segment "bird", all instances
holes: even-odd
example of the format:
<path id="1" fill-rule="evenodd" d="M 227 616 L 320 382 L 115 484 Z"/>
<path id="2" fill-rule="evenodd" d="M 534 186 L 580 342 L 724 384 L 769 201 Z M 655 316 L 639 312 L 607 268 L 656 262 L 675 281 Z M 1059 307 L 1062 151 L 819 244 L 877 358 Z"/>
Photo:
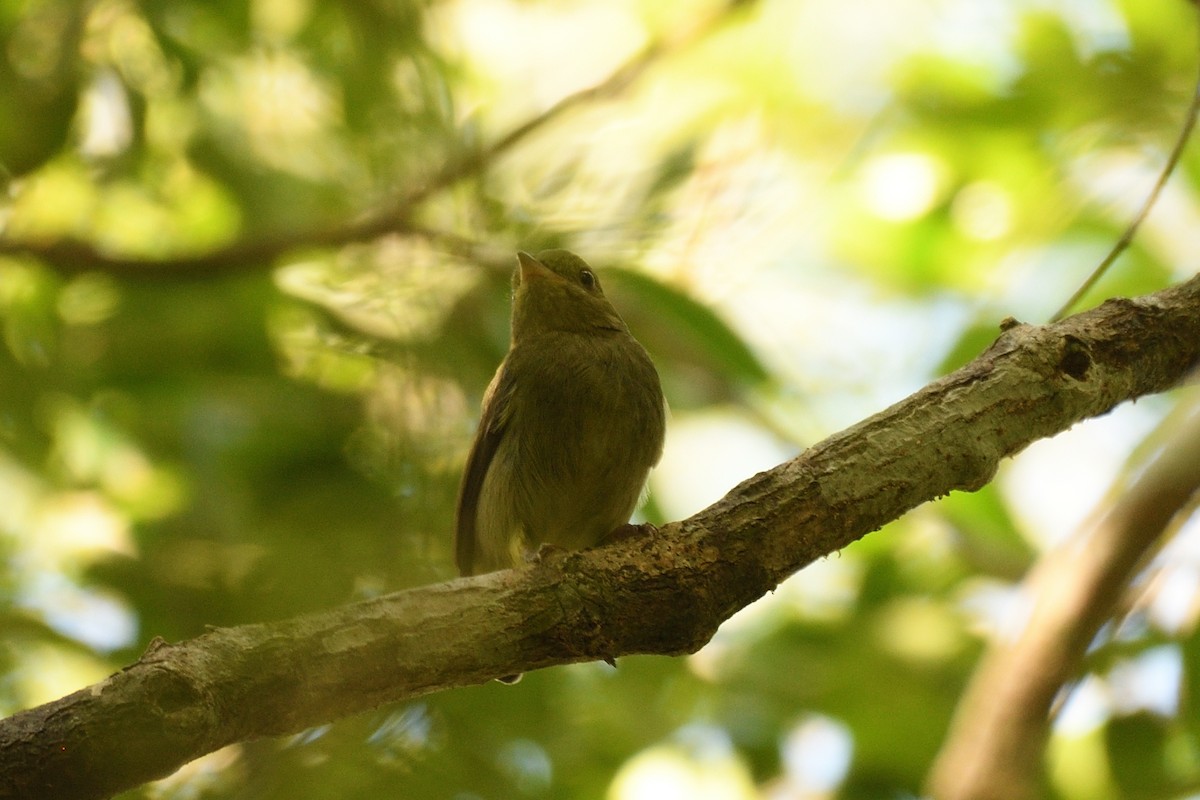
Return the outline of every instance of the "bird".
<path id="1" fill-rule="evenodd" d="M 467 459 L 456 503 L 455 560 L 461 575 L 468 576 L 524 565 L 546 546 L 573 551 L 595 546 L 627 524 L 665 444 L 666 407 L 659 377 L 652 360 L 605 295 L 596 272 L 582 258 L 566 250 L 552 249 L 533 255 L 519 251 L 513 281 L 510 347 L 485 392 L 480 422 Z"/>

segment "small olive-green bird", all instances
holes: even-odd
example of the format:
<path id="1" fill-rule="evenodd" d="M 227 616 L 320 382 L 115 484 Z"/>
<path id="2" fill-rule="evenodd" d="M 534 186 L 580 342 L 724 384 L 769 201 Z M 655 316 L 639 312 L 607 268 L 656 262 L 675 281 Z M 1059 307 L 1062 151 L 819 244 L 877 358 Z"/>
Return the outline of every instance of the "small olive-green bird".
<path id="1" fill-rule="evenodd" d="M 472 575 L 521 565 L 544 544 L 575 550 L 593 546 L 629 521 L 651 469 L 661 457 L 665 430 L 665 406 L 659 378 L 650 358 L 603 293 L 598 276 L 584 260 L 566 250 L 546 250 L 535 257 L 521 251 L 515 273 L 510 348 L 487 389 L 481 419 L 467 462 L 457 501 L 456 562 L 462 575 Z"/>

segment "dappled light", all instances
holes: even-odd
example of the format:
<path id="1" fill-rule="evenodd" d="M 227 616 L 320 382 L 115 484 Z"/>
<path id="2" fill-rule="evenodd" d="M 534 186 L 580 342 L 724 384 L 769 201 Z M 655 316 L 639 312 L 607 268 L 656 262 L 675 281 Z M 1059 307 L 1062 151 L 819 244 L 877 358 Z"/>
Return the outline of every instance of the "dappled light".
<path id="1" fill-rule="evenodd" d="M 731 490 L 976 358 L 1011 322 L 1046 323 L 1123 233 L 1154 184 L 1186 116 L 1197 64 L 1195 5 L 1184 2 L 899 2 L 472 0 L 386 3 L 274 0 L 236 3 L 44 0 L 0 14 L 0 696 L 5 716 L 101 682 L 162 641 L 181 642 L 221 627 L 270 622 L 454 578 L 454 501 L 485 388 L 506 351 L 516 252 L 568 247 L 596 267 L 606 294 L 656 364 L 669 407 L 665 451 L 633 520 L 663 526 L 712 506 Z M 232 743 L 123 798 L 601 798 L 609 800 L 798 800 L 921 797 L 986 648 L 1020 641 L 1038 621 L 1034 589 L 1021 581 L 1059 547 L 1074 547 L 1165 450 L 1188 446 L 1198 389 L 1185 385 L 1082 423 L 1003 462 L 994 482 L 923 505 L 848 547 L 822 558 L 731 615 L 708 644 L 680 657 L 640 655 L 530 671 L 518 685 L 462 686 L 273 738 Z M 1081 646 L 1077 667 L 1055 694 L 1033 784 L 1056 798 L 1184 798 L 1200 784 L 1196 690 L 1200 685 L 1200 532 L 1192 498 L 1107 597 L 1115 611 Z M 1131 246 L 1078 306 L 1154 292 L 1194 275 L 1200 234 L 1200 154 L 1190 148 Z M 557 429 L 583 424 L 565 408 Z"/>

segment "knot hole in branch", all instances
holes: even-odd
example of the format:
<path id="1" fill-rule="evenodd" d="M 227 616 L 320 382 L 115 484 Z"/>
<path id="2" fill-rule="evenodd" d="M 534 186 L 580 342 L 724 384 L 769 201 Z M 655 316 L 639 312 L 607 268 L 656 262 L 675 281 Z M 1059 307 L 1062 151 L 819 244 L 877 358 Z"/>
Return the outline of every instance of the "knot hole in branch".
<path id="1" fill-rule="evenodd" d="M 1086 380 L 1088 372 L 1092 363 L 1092 358 L 1084 342 L 1074 336 L 1066 335 L 1063 341 L 1063 347 L 1058 366 L 1059 370 L 1075 380 L 1081 381 Z"/>

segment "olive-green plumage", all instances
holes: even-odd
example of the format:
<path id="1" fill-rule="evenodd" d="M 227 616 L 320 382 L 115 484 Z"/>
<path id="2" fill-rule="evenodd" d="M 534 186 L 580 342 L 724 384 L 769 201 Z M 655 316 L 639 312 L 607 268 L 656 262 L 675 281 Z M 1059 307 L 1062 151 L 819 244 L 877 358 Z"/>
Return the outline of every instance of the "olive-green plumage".
<path id="1" fill-rule="evenodd" d="M 463 576 L 518 566 L 543 543 L 569 549 L 590 547 L 628 521 L 651 469 L 661 457 L 665 428 L 665 408 L 659 379 L 651 360 L 604 295 L 593 271 L 583 260 L 566 250 L 547 250 L 534 257 L 520 252 L 514 280 L 511 345 L 484 396 L 482 419 L 467 462 L 457 504 L 456 561 Z"/>

